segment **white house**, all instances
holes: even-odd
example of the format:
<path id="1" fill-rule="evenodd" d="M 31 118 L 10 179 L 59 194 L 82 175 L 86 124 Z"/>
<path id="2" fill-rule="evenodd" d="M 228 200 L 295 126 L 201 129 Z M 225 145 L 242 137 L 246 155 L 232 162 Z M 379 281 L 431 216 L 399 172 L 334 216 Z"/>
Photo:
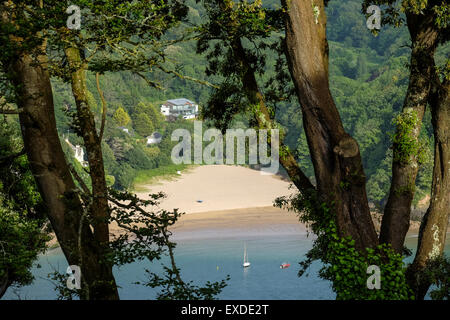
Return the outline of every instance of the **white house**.
<path id="1" fill-rule="evenodd" d="M 129 129 L 123 126 L 117 128 L 121 129 L 123 132 L 127 132 L 125 133 L 130 134 Z"/>
<path id="2" fill-rule="evenodd" d="M 88 165 L 86 161 L 84 159 L 84 149 L 79 145 L 73 146 L 68 139 L 67 137 L 65 140 L 66 142 L 70 147 L 73 150 L 75 159 L 84 167 L 87 167 Z"/>
<path id="3" fill-rule="evenodd" d="M 147 137 L 147 145 L 156 144 L 160 143 L 162 140 L 162 135 L 160 133 L 156 132 L 155 131 L 152 135 Z"/>
<path id="4" fill-rule="evenodd" d="M 161 106 L 161 111 L 166 117 L 171 115 L 184 117 L 182 118 L 186 119 L 194 119 L 198 114 L 198 110 L 199 106 L 194 102 L 184 98 L 168 100 Z"/>

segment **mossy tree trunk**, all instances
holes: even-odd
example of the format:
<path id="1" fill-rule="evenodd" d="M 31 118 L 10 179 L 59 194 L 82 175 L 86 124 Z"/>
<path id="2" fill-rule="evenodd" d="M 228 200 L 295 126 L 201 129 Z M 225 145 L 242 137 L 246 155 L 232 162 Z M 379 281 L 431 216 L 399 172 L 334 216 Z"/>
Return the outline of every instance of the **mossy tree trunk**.
<path id="1" fill-rule="evenodd" d="M 422 121 L 429 97 L 432 80 L 434 73 L 434 55 L 438 42 L 438 31 L 435 26 L 434 17 L 430 15 L 418 15 L 407 13 L 407 22 L 412 41 L 412 49 L 410 61 L 410 76 L 408 89 L 404 102 L 402 114 L 406 116 L 414 116 L 414 122 L 409 130 L 408 136 L 401 139 L 406 139 L 414 145 L 419 147 L 419 137 L 422 125 Z M 411 207 L 415 191 L 415 183 L 420 164 L 418 158 L 419 149 L 406 150 L 408 147 L 394 141 L 393 151 L 392 178 L 389 195 L 385 208 L 381 226 L 380 243 L 390 243 L 397 254 L 402 252 L 405 238 L 410 224 Z M 395 134 L 399 136 L 404 129 L 398 126 Z"/>
<path id="2" fill-rule="evenodd" d="M 13 83 L 17 90 L 17 104 L 19 108 L 24 110 L 19 116 L 26 153 L 39 190 L 48 209 L 48 217 L 65 256 L 70 265 L 77 265 L 81 267 L 83 287 L 81 299 L 114 299 L 118 298 L 115 282 L 109 267 L 101 263 L 103 252 L 86 222 L 80 229 L 81 219 L 84 209 L 78 194 L 61 146 L 56 126 L 52 90 L 49 73 L 47 67 L 47 57 L 41 54 L 37 58 L 37 62 L 28 54 L 22 54 L 9 64 Z M 104 282 L 108 283 L 107 289 L 113 282 L 115 290 L 105 293 Z M 41 51 L 46 51 L 44 46 Z"/>
<path id="3" fill-rule="evenodd" d="M 112 264 L 106 258 L 109 249 L 108 245 L 109 241 L 109 219 L 110 209 L 108 204 L 107 195 L 108 191 L 106 182 L 104 165 L 100 137 L 96 129 L 94 115 L 90 109 L 87 98 L 86 75 L 86 65 L 82 60 L 79 48 L 68 46 L 65 50 L 65 54 L 72 73 L 70 78 L 73 96 L 74 96 L 77 109 L 77 125 L 83 139 L 87 154 L 92 187 L 92 200 L 89 208 L 89 212 L 93 227 L 93 235 L 96 243 L 99 247 L 100 252 L 100 256 L 97 262 L 102 269 L 101 274 L 97 274 L 96 284 L 101 295 L 99 298 L 106 300 L 113 299 L 118 299 L 118 293 L 117 288 L 112 271 Z"/>
<path id="4" fill-rule="evenodd" d="M 408 271 L 408 278 L 410 287 L 414 290 L 416 299 L 423 299 L 425 296 L 430 286 L 430 279 L 422 273 L 426 267 L 428 262 L 442 255 L 444 250 L 450 212 L 450 115 L 450 81 L 446 80 L 441 86 L 438 79 L 436 79 L 436 85 L 430 101 L 434 134 L 434 163 L 430 205 L 424 217 L 420 228 L 417 252 L 414 260 Z"/>

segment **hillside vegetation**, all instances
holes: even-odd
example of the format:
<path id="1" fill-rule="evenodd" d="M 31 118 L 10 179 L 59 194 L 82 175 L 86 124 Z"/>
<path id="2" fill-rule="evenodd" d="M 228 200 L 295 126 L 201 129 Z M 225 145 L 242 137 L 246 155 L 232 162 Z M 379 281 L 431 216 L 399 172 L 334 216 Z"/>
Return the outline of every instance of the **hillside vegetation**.
<path id="1" fill-rule="evenodd" d="M 408 83 L 409 41 L 406 27 L 394 28 L 385 26 L 377 36 L 372 35 L 366 26 L 366 20 L 361 11 L 360 0 L 330 1 L 327 11 L 328 19 L 328 37 L 330 49 L 330 75 L 331 89 L 346 129 L 359 143 L 367 177 L 368 196 L 376 205 L 383 205 L 388 193 L 391 173 L 392 153 L 391 148 L 392 142 L 386 132 L 394 132 L 394 115 L 401 110 Z M 120 188 L 131 188 L 136 178 L 140 181 L 153 169 L 166 167 L 171 172 L 180 168 L 173 165 L 170 159 L 171 150 L 175 143 L 170 141 L 170 133 L 179 127 L 193 131 L 192 121 L 182 120 L 171 123 L 165 122 L 159 114 L 159 107 L 165 100 L 183 97 L 195 101 L 202 107 L 206 106 L 211 92 L 210 87 L 191 80 L 187 80 L 156 71 L 150 74 L 151 78 L 162 83 L 164 90 L 150 87 L 143 79 L 130 73 L 108 73 L 101 77 L 101 87 L 108 105 L 107 122 L 103 146 L 105 163 L 110 183 Z M 290 101 L 277 104 L 276 118 L 287 131 L 285 142 L 295 154 L 307 174 L 312 178 L 313 172 L 298 106 L 295 98 Z M 196 54 L 196 41 L 180 41 L 166 48 L 167 60 L 180 74 L 204 81 L 215 83 L 218 77 L 205 75 L 206 58 Z M 54 80 L 54 98 L 56 103 L 58 128 L 61 135 L 69 136 L 70 142 L 81 144 L 81 140 L 70 130 L 70 109 L 74 104 L 70 88 Z M 432 132 L 429 115 L 427 111 L 421 136 L 429 159 L 421 169 L 418 177 L 415 204 L 428 193 L 431 180 L 432 164 L 431 158 Z M 192 24 L 200 23 L 204 14 L 202 7 L 194 1 L 189 1 L 190 9 L 189 16 L 190 24 L 184 24 L 168 36 L 174 39 L 180 38 Z M 101 115 L 100 97 L 96 87 L 95 76 L 91 74 L 88 78 L 91 105 L 100 121 Z M 145 137 L 155 131 L 163 133 L 163 142 L 156 146 L 146 147 Z M 268 50 L 266 59 L 269 70 L 261 81 L 268 81 L 273 72 L 277 54 Z M 437 56 L 438 64 L 442 64 L 450 51 L 450 47 L 439 48 Z M 73 161 L 70 149 L 66 148 L 66 153 L 82 175 L 81 166 Z M 265 6 L 279 6 L 278 0 L 262 1 Z M 234 125 L 243 126 L 247 123 L 245 118 L 239 116 Z M 128 127 L 131 134 L 124 133 L 119 126 Z M 161 169 L 157 172 L 167 172 Z"/>

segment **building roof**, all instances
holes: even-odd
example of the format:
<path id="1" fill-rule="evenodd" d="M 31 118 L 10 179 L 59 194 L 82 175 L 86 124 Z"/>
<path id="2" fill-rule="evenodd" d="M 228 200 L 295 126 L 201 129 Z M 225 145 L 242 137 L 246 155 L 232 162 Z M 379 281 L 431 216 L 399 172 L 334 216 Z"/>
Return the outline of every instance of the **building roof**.
<path id="1" fill-rule="evenodd" d="M 159 132 L 156 132 L 152 133 L 152 135 L 148 136 L 147 135 L 147 139 L 152 139 L 150 138 L 157 139 L 162 138 L 162 136 Z"/>
<path id="2" fill-rule="evenodd" d="M 195 104 L 194 102 L 185 98 L 177 98 L 179 99 L 175 99 L 167 100 L 167 103 L 171 103 L 170 104 L 179 106 L 180 105 Z"/>

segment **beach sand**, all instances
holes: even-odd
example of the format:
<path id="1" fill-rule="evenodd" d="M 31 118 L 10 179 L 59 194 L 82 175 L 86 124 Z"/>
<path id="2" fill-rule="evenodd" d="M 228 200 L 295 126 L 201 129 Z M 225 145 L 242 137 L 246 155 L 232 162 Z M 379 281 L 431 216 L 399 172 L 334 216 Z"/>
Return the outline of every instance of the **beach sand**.
<path id="1" fill-rule="evenodd" d="M 182 174 L 176 179 L 168 181 L 162 180 L 155 184 L 138 186 L 141 191 L 144 187 L 146 192 L 136 192 L 141 199 L 149 199 L 148 193 L 164 192 L 168 196 L 160 204 L 161 209 L 172 210 L 177 207 L 181 212 L 194 213 L 272 206 L 274 199 L 280 196 L 286 196 L 295 193 L 295 189 L 289 189 L 290 183 L 275 175 L 264 175 L 259 171 L 239 166 L 215 165 L 197 166 L 188 172 Z"/>
<path id="2" fill-rule="evenodd" d="M 299 221 L 295 213 L 273 207 L 273 200 L 280 196 L 286 196 L 295 193 L 295 188 L 290 188 L 290 182 L 273 175 L 263 175 L 260 171 L 238 166 L 216 165 L 197 166 L 174 179 L 168 180 L 163 179 L 155 183 L 139 186 L 138 190 L 147 190 L 136 193 L 142 199 L 149 199 L 149 193 L 163 192 L 168 196 L 160 203 L 160 208 L 172 211 L 175 207 L 185 213 L 171 229 L 176 239 L 182 238 L 189 239 L 201 237 L 223 237 L 259 234 L 284 234 L 288 232 L 300 233 L 306 235 L 307 227 Z M 417 234 L 419 223 L 413 222 L 408 234 L 413 236 Z M 379 229 L 381 218 L 380 214 L 373 214 L 374 225 Z M 111 234 L 120 234 L 120 229 L 114 224 L 110 224 Z M 57 243 L 55 237 L 49 244 Z"/>

